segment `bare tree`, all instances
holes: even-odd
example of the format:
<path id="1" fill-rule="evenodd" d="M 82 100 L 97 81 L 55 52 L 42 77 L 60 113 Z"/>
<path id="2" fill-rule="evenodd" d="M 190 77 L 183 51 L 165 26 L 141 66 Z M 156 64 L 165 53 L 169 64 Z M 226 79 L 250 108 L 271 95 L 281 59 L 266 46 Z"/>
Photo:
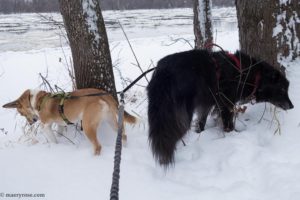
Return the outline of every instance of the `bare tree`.
<path id="1" fill-rule="evenodd" d="M 212 49 L 210 48 L 213 47 L 208 45 L 213 43 L 212 26 L 212 16 L 211 14 L 212 4 L 211 0 L 194 0 L 194 9 L 193 7 L 194 13 L 194 24 L 195 44 L 195 48 L 199 49 L 201 48 L 208 47 L 208 49 Z"/>
<path id="2" fill-rule="evenodd" d="M 250 55 L 263 59 L 276 67 L 280 66 L 280 60 L 285 59 L 292 60 L 300 55 L 300 45 L 299 41 L 300 37 L 300 7 L 299 0 L 290 0 L 286 1 L 276 0 L 263 0 L 265 1 L 257 0 L 236 0 L 237 14 L 241 49 Z"/>
<path id="3" fill-rule="evenodd" d="M 108 40 L 103 18 L 98 0 L 59 0 L 60 8 L 62 14 L 72 53 L 74 70 L 75 74 L 77 88 L 100 88 L 112 93 L 115 98 L 117 99 L 116 91 L 113 72 Z"/>

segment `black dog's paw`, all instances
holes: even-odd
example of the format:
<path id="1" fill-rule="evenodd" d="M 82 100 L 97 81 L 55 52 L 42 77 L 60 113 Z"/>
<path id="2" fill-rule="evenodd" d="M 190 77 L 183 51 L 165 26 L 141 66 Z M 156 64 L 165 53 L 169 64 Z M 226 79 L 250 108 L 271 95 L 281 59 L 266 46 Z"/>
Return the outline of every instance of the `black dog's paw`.
<path id="1" fill-rule="evenodd" d="M 203 124 L 198 124 L 195 128 L 195 132 L 199 134 L 203 131 L 205 130 L 203 129 L 205 129 Z"/>
<path id="2" fill-rule="evenodd" d="M 198 134 L 202 132 L 203 130 L 204 132 L 204 127 L 203 123 L 199 122 L 199 120 L 195 120 L 192 124 L 193 130 Z"/>
<path id="3" fill-rule="evenodd" d="M 224 124 L 224 128 L 222 129 L 226 132 L 230 132 L 233 131 L 235 127 L 234 128 L 234 124 L 231 120 L 227 121 L 227 119 L 225 123 L 222 124 Z"/>
<path id="4" fill-rule="evenodd" d="M 227 126 L 225 127 L 224 128 L 225 133 L 226 132 L 230 132 L 234 130 L 234 126 L 232 122 L 229 122 Z"/>
<path id="5" fill-rule="evenodd" d="M 200 134 L 203 130 L 200 129 L 200 127 L 196 127 L 195 130 L 196 133 Z"/>
<path id="6" fill-rule="evenodd" d="M 228 127 L 225 127 L 224 130 L 224 132 L 230 132 L 234 130 L 233 126 L 232 128 Z"/>

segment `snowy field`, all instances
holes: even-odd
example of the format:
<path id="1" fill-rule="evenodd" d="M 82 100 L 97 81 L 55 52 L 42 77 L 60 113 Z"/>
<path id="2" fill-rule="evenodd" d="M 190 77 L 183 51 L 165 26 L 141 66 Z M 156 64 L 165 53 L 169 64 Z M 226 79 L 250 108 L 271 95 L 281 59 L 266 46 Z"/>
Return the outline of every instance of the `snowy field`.
<path id="1" fill-rule="evenodd" d="M 139 115 L 139 123 L 133 127 L 127 125 L 128 144 L 123 150 L 121 167 L 120 200 L 133 200 L 137 199 L 152 200 L 201 200 L 300 200 L 300 119 L 298 118 L 300 102 L 300 68 L 300 59 L 292 63 L 288 63 L 287 76 L 290 81 L 290 96 L 295 108 L 286 112 L 266 104 L 249 105 L 246 113 L 238 117 L 236 126 L 239 131 L 224 134 L 219 126 L 215 124 L 213 119 L 209 118 L 205 131 L 198 135 L 191 130 L 185 138 L 186 146 L 179 143 L 175 159 L 177 164 L 166 172 L 154 162 L 148 145 L 147 104 L 144 87 L 148 83 L 143 80 L 127 94 L 126 110 Z M 41 132 L 30 133 L 24 119 L 14 111 L 0 108 L 0 199 L 2 194 L 10 193 L 17 194 L 21 193 L 45 194 L 44 199 L 54 200 L 109 199 L 116 133 L 105 124 L 98 129 L 98 137 L 102 145 L 101 157 L 92 156 L 92 147 L 83 134 L 70 127 L 64 137 L 59 137 L 59 144 L 49 144 Z M 0 15 L 0 105 L 16 99 L 27 88 L 37 88 L 41 84 L 40 73 L 47 77 L 52 85 L 56 84 L 62 88 L 70 91 L 71 85 L 66 68 L 70 57 L 70 50 L 63 39 L 58 35 L 59 31 L 33 14 L 22 15 Z M 189 45 L 182 40 L 174 44 L 174 39 L 185 38 L 193 44 L 192 9 L 176 9 L 172 10 L 147 10 L 116 12 L 104 11 L 112 53 L 116 83 L 119 91 L 127 84 L 120 77 L 131 80 L 135 79 L 140 73 L 139 69 L 134 65 L 135 61 L 129 47 L 116 23 L 117 18 L 123 24 L 140 63 L 144 70 L 167 54 L 190 49 Z M 217 44 L 230 51 L 238 49 L 238 34 L 234 9 L 213 9 L 214 31 Z M 60 15 L 53 15 L 54 19 L 61 20 Z"/>

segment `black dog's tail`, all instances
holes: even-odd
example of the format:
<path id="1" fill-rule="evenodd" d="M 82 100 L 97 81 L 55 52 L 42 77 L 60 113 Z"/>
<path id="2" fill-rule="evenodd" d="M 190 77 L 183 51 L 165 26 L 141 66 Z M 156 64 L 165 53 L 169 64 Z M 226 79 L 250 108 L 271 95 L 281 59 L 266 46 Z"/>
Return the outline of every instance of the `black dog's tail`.
<path id="1" fill-rule="evenodd" d="M 175 93 L 173 90 L 175 86 L 170 77 L 165 77 L 164 73 L 155 73 L 152 78 L 147 88 L 148 89 L 149 105 L 148 110 L 149 132 L 149 140 L 152 151 L 155 159 L 162 165 L 166 167 L 174 163 L 174 155 L 176 148 L 177 142 L 181 140 L 190 126 L 192 114 L 188 114 L 188 110 L 185 105 L 181 105 L 187 102 L 177 98 Z"/>

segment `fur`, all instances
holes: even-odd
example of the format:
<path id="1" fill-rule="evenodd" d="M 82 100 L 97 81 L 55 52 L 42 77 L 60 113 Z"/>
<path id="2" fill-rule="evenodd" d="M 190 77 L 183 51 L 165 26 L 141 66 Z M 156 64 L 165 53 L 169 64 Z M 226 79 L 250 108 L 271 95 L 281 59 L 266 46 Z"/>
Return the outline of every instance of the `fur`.
<path id="1" fill-rule="evenodd" d="M 158 62 L 157 67 L 147 88 L 149 100 L 148 114 L 149 128 L 149 139 L 153 154 L 157 161 L 165 167 L 174 162 L 174 154 L 177 142 L 181 140 L 186 133 L 190 128 L 193 114 L 197 112 L 199 123 L 199 132 L 204 130 L 208 114 L 213 107 L 217 108 L 223 123 L 223 127 L 224 131 L 228 132 L 234 129 L 233 119 L 234 115 L 234 105 L 238 102 L 247 102 L 254 99 L 258 102 L 269 102 L 285 110 L 294 108 L 288 96 L 288 89 L 289 83 L 282 73 L 266 62 L 260 61 L 238 51 L 234 55 L 237 59 L 222 51 L 210 53 L 206 50 L 192 50 L 167 56 L 162 59 Z M 240 64 L 241 69 L 238 69 L 238 64 Z M 240 63 L 235 62 L 238 59 Z"/>
<path id="2" fill-rule="evenodd" d="M 97 129 L 103 120 L 107 120 L 114 130 L 118 129 L 117 117 L 118 105 L 115 99 L 110 95 L 102 95 L 104 96 L 83 97 L 72 99 L 66 99 L 64 103 L 64 113 L 68 120 L 74 123 L 82 119 L 82 124 L 83 130 L 87 137 L 93 145 L 95 155 L 99 155 L 101 151 L 101 146 L 97 138 Z M 58 124 L 61 130 L 65 123 L 60 115 L 58 110 L 60 99 L 49 97 L 50 93 L 44 91 L 26 90 L 18 99 L 3 106 L 5 108 L 16 108 L 19 113 L 26 118 L 29 124 L 34 124 L 38 119 L 42 122 L 46 136 L 51 142 L 57 143 L 57 140 L 51 128 L 52 124 L 54 123 Z M 80 96 L 104 92 L 103 90 L 94 89 L 90 88 L 91 89 L 82 89 L 74 91 L 69 94 L 72 96 Z M 136 122 L 136 118 L 132 116 L 125 111 L 124 114 L 124 121 L 133 124 Z M 126 142 L 127 138 L 124 132 L 124 128 L 123 127 L 122 139 Z"/>

